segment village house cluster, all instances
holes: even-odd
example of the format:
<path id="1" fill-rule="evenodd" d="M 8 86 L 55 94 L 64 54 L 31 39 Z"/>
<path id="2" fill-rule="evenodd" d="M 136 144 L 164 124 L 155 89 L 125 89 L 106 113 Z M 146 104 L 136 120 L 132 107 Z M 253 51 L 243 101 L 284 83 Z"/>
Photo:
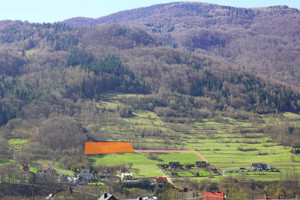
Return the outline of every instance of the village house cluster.
<path id="1" fill-rule="evenodd" d="M 128 183 L 138 183 L 143 181 L 142 179 L 138 179 L 134 178 L 133 174 L 128 171 L 112 169 L 108 167 L 97 171 L 90 169 L 76 169 L 76 175 L 58 175 L 53 167 L 49 166 L 45 166 L 40 168 L 37 173 L 47 173 L 57 177 L 58 181 L 63 182 L 69 184 L 70 187 L 68 191 L 68 195 L 72 195 L 72 191 L 71 186 L 80 186 L 91 183 L 96 183 L 101 182 L 112 181 Z M 157 166 L 165 172 L 169 172 L 188 171 L 192 169 L 199 170 L 206 170 L 210 173 L 219 173 L 215 167 L 211 166 L 207 163 L 202 161 L 198 161 L 194 164 L 182 164 L 179 162 L 170 162 L 167 164 L 161 164 Z M 186 188 L 178 190 L 182 196 L 182 200 L 187 198 L 189 199 L 216 200 L 222 200 L 226 199 L 226 195 L 221 192 L 204 192 L 200 193 L 194 192 L 191 189 Z M 267 164 L 259 163 L 253 163 L 250 168 L 242 168 L 238 171 L 224 171 L 223 174 L 229 173 L 242 172 L 243 170 L 252 171 L 269 171 L 276 172 L 276 169 L 272 166 L 267 167 Z M 167 177 L 162 177 L 158 176 L 154 178 L 148 178 L 147 180 L 156 185 L 162 188 L 164 186 L 173 183 L 168 179 L 172 177 L 172 174 L 165 173 L 169 176 Z M 157 200 L 157 197 L 149 196 L 142 197 L 138 197 L 134 199 L 119 199 L 112 195 L 113 194 L 105 193 L 97 200 Z M 265 194 L 264 196 L 260 195 L 253 196 L 253 199 L 280 199 L 279 196 L 269 195 Z M 22 166 L 22 171 L 26 173 L 30 171 L 30 166 L 26 164 Z M 47 199 L 51 199 L 54 197 L 51 193 Z"/>

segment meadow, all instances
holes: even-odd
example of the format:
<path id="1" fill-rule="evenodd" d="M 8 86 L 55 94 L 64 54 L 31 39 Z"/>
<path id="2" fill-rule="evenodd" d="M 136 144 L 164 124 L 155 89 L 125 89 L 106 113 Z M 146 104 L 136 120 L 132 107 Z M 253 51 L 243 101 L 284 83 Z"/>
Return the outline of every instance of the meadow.
<path id="1" fill-rule="evenodd" d="M 243 119 L 231 117 L 222 113 L 216 113 L 211 117 L 198 119 L 182 117 L 177 119 L 159 116 L 153 111 L 137 109 L 133 109 L 130 103 L 133 99 L 139 99 L 147 95 L 135 95 L 109 94 L 103 98 L 104 100 L 97 103 L 97 108 L 103 111 L 103 116 L 94 117 L 93 120 L 87 119 L 81 120 L 82 125 L 85 129 L 94 134 L 95 138 L 101 141 L 130 141 L 133 146 L 136 150 L 192 150 L 197 152 L 203 156 L 209 161 L 210 165 L 215 167 L 221 171 L 229 171 L 233 169 L 246 168 L 250 168 L 253 163 L 263 163 L 274 166 L 280 172 L 246 172 L 225 174 L 231 176 L 242 179 L 251 179 L 265 181 L 273 181 L 280 180 L 292 173 L 296 175 L 300 173 L 300 155 L 292 154 L 291 147 L 280 145 L 269 137 L 264 131 L 265 127 L 270 127 L 288 123 L 295 128 L 300 128 L 300 115 L 291 113 L 261 115 L 249 113 L 249 119 Z M 93 155 L 87 157 L 89 162 L 92 166 L 109 165 L 118 165 L 123 164 L 127 166 L 134 175 L 134 177 L 141 178 L 161 176 L 165 176 L 167 173 L 157 167 L 158 164 L 167 164 L 170 162 L 180 162 L 180 164 L 194 164 L 201 159 L 196 155 L 192 153 L 125 153 L 121 154 Z M 195 168 L 192 172 L 199 172 L 200 177 L 193 177 L 193 174 L 187 171 L 179 171 L 179 180 L 184 177 L 189 177 L 193 180 L 200 181 L 207 178 L 217 181 L 223 178 L 225 175 L 219 175 L 208 173 L 204 170 Z M 73 175 L 72 171 L 61 166 L 58 161 L 38 160 L 30 168 L 35 171 L 42 166 L 54 166 L 56 170 L 59 174 L 66 174 Z M 27 139 L 9 139 L 9 148 L 18 152 L 21 147 L 29 142 Z M 122 117 L 118 114 L 125 109 L 132 109 L 132 116 L 128 117 Z M 0 165 L 8 164 L 13 162 L 13 160 L 1 158 Z"/>
<path id="2" fill-rule="evenodd" d="M 268 126 L 278 125 L 287 121 L 295 127 L 300 127 L 300 115 L 290 113 L 261 115 L 244 120 L 227 117 L 220 115 L 216 117 L 204 119 L 198 121 L 191 119 L 185 119 L 179 122 L 165 122 L 164 118 L 159 117 L 153 112 L 140 110 L 136 110 L 133 117 L 127 118 L 119 118 L 125 123 L 111 125 L 112 121 L 107 119 L 106 125 L 101 126 L 101 131 L 112 132 L 118 132 L 118 137 L 111 138 L 110 140 L 127 141 L 131 141 L 135 149 L 170 149 L 195 150 L 207 159 L 211 165 L 222 170 L 228 170 L 237 168 L 250 168 L 253 163 L 264 163 L 269 166 L 271 165 L 281 172 L 261 172 L 233 173 L 229 175 L 239 178 L 250 178 L 255 180 L 270 181 L 280 180 L 287 171 L 292 171 L 300 174 L 300 155 L 291 154 L 291 147 L 281 145 L 274 141 L 263 132 L 263 129 Z M 105 165 L 127 164 L 132 163 L 131 172 L 137 177 L 152 177 L 164 175 L 162 171 L 158 170 L 157 164 L 167 164 L 170 162 L 179 162 L 182 164 L 193 164 L 201 159 L 195 155 L 188 153 L 151 153 L 152 155 L 148 153 L 132 153 L 130 154 L 94 155 L 89 157 L 90 162 L 94 165 L 107 164 Z M 99 107 L 113 111 L 120 107 L 126 106 L 126 100 L 135 95 L 116 95 L 107 102 L 103 101 Z M 193 179 L 201 180 L 204 178 L 194 178 Z M 183 172 L 181 176 L 185 176 Z"/>

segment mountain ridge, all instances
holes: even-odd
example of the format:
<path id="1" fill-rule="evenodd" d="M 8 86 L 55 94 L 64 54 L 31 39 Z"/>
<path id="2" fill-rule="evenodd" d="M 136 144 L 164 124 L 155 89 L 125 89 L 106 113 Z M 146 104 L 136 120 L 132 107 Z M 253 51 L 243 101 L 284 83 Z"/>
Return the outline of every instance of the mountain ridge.
<path id="1" fill-rule="evenodd" d="M 295 86 L 300 86 L 300 72 L 299 67 L 300 47 L 299 30 L 300 19 L 299 10 L 283 6 L 275 6 L 271 7 L 250 9 L 199 3 L 187 2 L 189 3 L 176 3 L 162 4 L 120 12 L 96 19 L 88 19 L 91 23 L 73 19 L 67 20 L 63 22 L 72 25 L 92 25 L 117 23 L 125 25 L 138 27 L 144 30 L 163 44 L 171 46 L 175 48 L 183 48 L 189 51 L 212 56 L 223 58 L 255 73 L 264 74 L 275 79 L 291 84 Z"/>
<path id="2" fill-rule="evenodd" d="M 206 3 L 198 2 L 175 2 L 171 3 L 159 4 L 155 5 L 142 7 L 130 9 L 125 10 L 116 12 L 108 15 L 96 18 L 84 17 L 83 16 L 66 19 L 60 22 L 73 26 L 77 26 L 76 22 L 78 22 L 83 21 L 79 24 L 86 25 L 94 25 L 98 24 L 107 19 L 116 17 L 114 16 L 126 15 L 126 13 L 129 14 L 145 9 L 149 9 L 153 11 L 153 9 L 162 8 L 169 5 L 184 4 L 197 4 L 207 6 L 214 6 L 222 8 L 236 8 L 240 9 L 257 10 L 272 10 L 272 11 L 280 9 L 285 9 L 294 10 L 295 12 L 299 12 L 299 9 L 295 8 L 292 8 L 285 5 L 281 5 L 265 7 L 257 7 L 253 8 L 241 7 L 237 7 L 222 5 Z"/>

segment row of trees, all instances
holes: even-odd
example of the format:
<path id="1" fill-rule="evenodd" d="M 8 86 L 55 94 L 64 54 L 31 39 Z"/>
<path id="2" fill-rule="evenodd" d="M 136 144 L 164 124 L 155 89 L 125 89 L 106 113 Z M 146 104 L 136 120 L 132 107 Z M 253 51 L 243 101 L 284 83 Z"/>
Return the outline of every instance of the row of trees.
<path id="1" fill-rule="evenodd" d="M 300 148 L 300 131 L 299 127 L 295 127 L 294 125 L 287 122 L 274 126 L 270 127 L 266 127 L 264 131 L 274 140 L 283 145 L 290 146 L 294 148 Z"/>

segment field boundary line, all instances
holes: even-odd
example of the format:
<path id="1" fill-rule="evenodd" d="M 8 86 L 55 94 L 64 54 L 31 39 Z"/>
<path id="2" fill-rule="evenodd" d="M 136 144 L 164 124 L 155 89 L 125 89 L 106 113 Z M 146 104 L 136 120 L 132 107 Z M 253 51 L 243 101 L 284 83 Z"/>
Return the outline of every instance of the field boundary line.
<path id="1" fill-rule="evenodd" d="M 193 153 L 197 155 L 199 157 L 204 161 L 207 163 L 209 163 L 202 155 L 195 151 L 189 150 L 135 150 L 135 152 L 140 153 Z"/>

